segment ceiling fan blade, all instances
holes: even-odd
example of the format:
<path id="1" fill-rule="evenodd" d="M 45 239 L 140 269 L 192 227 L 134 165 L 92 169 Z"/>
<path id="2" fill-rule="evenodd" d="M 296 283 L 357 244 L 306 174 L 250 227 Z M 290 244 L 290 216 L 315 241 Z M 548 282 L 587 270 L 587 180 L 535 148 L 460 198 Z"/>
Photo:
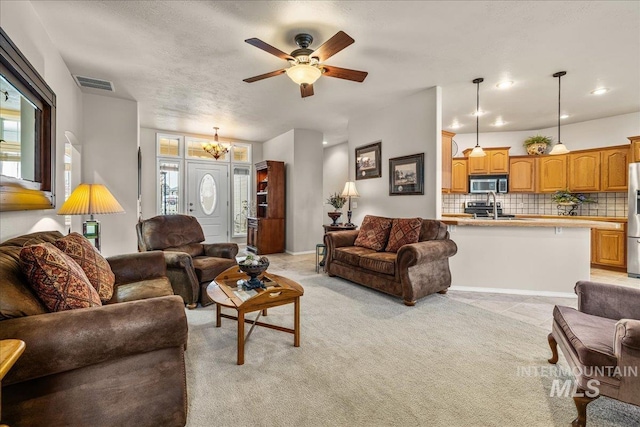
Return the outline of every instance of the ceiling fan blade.
<path id="1" fill-rule="evenodd" d="M 271 77 L 273 77 L 284 73 L 287 71 L 284 69 L 280 70 L 279 70 L 267 73 L 249 78 L 242 80 L 245 82 L 250 83 L 264 79 Z"/>
<path id="2" fill-rule="evenodd" d="M 354 39 L 342 31 L 340 31 L 328 40 L 312 53 L 310 57 L 315 57 L 319 59 L 320 62 L 324 62 L 329 58 L 353 43 L 354 43 Z"/>
<path id="3" fill-rule="evenodd" d="M 314 95 L 313 85 L 311 84 L 302 84 L 300 85 L 301 97 L 303 98 Z"/>
<path id="4" fill-rule="evenodd" d="M 343 79 L 349 80 L 357 82 L 363 82 L 367 76 L 368 72 L 361 71 L 331 66 L 327 66 L 323 65 L 322 67 L 324 71 L 323 75 L 325 76 Z"/>
<path id="5" fill-rule="evenodd" d="M 244 41 L 249 44 L 265 51 L 273 55 L 285 60 L 295 60 L 290 55 L 272 46 L 257 38 L 251 38 Z"/>

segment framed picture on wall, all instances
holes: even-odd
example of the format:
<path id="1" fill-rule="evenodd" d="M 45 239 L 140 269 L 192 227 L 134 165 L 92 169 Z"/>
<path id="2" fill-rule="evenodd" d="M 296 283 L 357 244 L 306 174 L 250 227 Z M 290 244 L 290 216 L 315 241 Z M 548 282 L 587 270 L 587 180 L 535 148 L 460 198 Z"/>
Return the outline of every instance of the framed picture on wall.
<path id="1" fill-rule="evenodd" d="M 389 195 L 424 195 L 424 153 L 417 154 L 389 159 Z"/>
<path id="2" fill-rule="evenodd" d="M 365 146 L 357 147 L 355 150 L 356 165 L 355 163 L 355 176 L 357 181 L 358 180 L 381 177 L 381 141 L 379 141 Z"/>

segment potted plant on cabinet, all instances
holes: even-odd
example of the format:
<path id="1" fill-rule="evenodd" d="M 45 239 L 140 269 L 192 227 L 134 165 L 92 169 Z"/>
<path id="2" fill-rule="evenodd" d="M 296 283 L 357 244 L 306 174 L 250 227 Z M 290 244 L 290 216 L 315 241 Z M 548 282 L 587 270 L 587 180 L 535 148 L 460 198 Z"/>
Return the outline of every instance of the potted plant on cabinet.
<path id="1" fill-rule="evenodd" d="M 551 198 L 557 205 L 558 215 L 565 216 L 563 215 L 573 216 L 577 215 L 576 209 L 583 203 L 597 203 L 594 199 L 582 193 L 572 193 L 567 189 L 563 190 L 559 190 L 552 194 Z"/>
<path id="2" fill-rule="evenodd" d="M 541 155 L 545 153 L 547 149 L 548 145 L 552 144 L 552 138 L 550 137 L 540 135 L 536 135 L 528 138 L 523 143 L 529 155 Z"/>
<path id="3" fill-rule="evenodd" d="M 347 200 L 345 196 L 344 198 L 340 193 L 336 192 L 327 199 L 326 203 L 334 207 L 335 211 L 332 212 L 328 212 L 328 216 L 333 220 L 332 225 L 337 225 L 337 220 L 343 213 L 339 210 L 343 207 Z"/>

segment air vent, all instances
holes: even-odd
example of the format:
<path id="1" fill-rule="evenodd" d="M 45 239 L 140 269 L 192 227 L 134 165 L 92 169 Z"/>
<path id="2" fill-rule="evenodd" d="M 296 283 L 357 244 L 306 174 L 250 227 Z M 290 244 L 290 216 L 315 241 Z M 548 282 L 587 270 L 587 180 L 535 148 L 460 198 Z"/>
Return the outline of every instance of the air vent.
<path id="1" fill-rule="evenodd" d="M 112 92 L 114 91 L 113 83 L 108 81 L 75 75 L 74 77 L 77 83 L 81 87 L 104 90 Z"/>

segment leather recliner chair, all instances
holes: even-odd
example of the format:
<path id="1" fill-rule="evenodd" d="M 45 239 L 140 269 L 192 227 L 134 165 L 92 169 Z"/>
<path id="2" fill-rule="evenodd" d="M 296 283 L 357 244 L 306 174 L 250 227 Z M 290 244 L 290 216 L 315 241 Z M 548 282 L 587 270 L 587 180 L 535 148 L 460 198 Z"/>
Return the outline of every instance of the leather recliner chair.
<path id="1" fill-rule="evenodd" d="M 235 258 L 238 252 L 238 245 L 234 243 L 220 243 L 208 244 L 202 243 L 205 239 L 202 228 L 196 218 L 188 215 L 160 215 L 137 223 L 138 248 L 140 252 L 156 250 L 164 251 L 167 268 L 167 273 L 176 295 L 180 295 L 189 309 L 196 308 L 198 301 L 205 307 L 213 302 L 206 293 L 206 288 L 213 279 L 224 270 L 237 264 Z"/>

